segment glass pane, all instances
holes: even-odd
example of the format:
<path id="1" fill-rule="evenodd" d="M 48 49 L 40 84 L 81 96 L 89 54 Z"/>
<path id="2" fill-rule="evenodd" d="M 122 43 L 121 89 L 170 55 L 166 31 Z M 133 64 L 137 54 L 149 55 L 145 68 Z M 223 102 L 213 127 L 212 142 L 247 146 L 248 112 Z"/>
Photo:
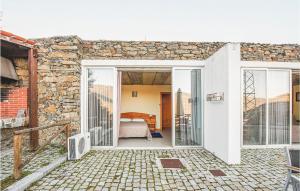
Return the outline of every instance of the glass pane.
<path id="1" fill-rule="evenodd" d="M 244 80 L 243 81 L 244 85 L 243 94 L 243 145 L 262 145 L 266 144 L 266 71 L 252 70 L 244 70 L 243 76 Z"/>
<path id="2" fill-rule="evenodd" d="M 91 146 L 113 146 L 113 69 L 89 69 L 88 72 L 88 129 L 91 134 Z"/>
<path id="3" fill-rule="evenodd" d="M 175 98 L 174 102 L 175 108 L 175 145 L 202 145 L 202 114 L 201 91 L 201 70 L 174 70 L 174 90 Z"/>
<path id="4" fill-rule="evenodd" d="M 292 138 L 292 143 L 295 144 L 300 144 L 300 70 L 292 70 Z"/>
<path id="5" fill-rule="evenodd" d="M 268 76 L 268 94 L 269 110 L 268 114 L 269 122 L 269 144 L 289 144 L 290 136 L 290 82 L 289 71 L 277 71 L 269 71 Z"/>

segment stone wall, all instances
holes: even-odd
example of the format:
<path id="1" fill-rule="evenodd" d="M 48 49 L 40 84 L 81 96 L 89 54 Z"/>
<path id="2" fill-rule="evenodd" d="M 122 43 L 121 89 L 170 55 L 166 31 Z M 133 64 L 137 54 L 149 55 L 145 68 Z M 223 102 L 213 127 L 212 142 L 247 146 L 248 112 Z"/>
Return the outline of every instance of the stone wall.
<path id="1" fill-rule="evenodd" d="M 80 63 L 82 59 L 144 59 L 148 60 L 152 59 L 161 60 L 205 60 L 226 43 L 220 42 L 205 43 L 199 42 L 171 42 L 117 41 L 84 41 L 75 36 L 70 36 L 66 37 L 56 37 L 34 40 L 37 42 L 36 47 L 38 51 L 38 70 L 39 118 L 39 124 L 47 124 L 71 118 L 73 126 L 78 130 L 80 126 Z M 259 60 L 300 62 L 300 45 L 276 45 L 260 44 L 242 43 L 241 48 L 241 56 L 242 60 Z M 44 139 L 52 133 L 56 131 L 57 127 L 45 132 L 40 136 Z"/>
<path id="2" fill-rule="evenodd" d="M 81 40 L 74 36 L 68 37 L 57 37 L 35 40 L 38 57 L 38 118 L 40 126 L 60 121 L 71 120 L 72 124 L 75 128 L 79 129 L 80 109 L 80 67 L 81 55 L 80 50 Z M 47 138 L 51 134 L 57 130 L 57 127 L 40 134 L 40 138 L 43 140 Z"/>
<path id="3" fill-rule="evenodd" d="M 219 42 L 207 43 L 185 42 L 159 42 L 137 41 L 83 41 L 83 58 L 86 59 L 141 59 L 154 60 L 152 59 L 161 60 L 203 60 L 207 58 L 223 46 L 226 43 Z"/>
<path id="4" fill-rule="evenodd" d="M 222 42 L 159 42 L 137 41 L 83 41 L 82 50 L 83 48 L 83 58 L 86 59 L 145 59 L 149 60 L 153 59 L 162 60 L 166 59 L 169 60 L 205 60 L 225 44 Z M 300 45 L 294 44 L 281 44 L 283 45 L 269 44 L 241 43 L 241 59 L 244 61 L 271 61 L 294 62 L 300 62 Z"/>
<path id="5" fill-rule="evenodd" d="M 300 62 L 300 45 L 294 44 L 284 44 L 280 45 L 272 44 L 265 44 L 245 43 L 241 43 L 241 59 L 245 61 L 270 61 L 291 62 Z"/>

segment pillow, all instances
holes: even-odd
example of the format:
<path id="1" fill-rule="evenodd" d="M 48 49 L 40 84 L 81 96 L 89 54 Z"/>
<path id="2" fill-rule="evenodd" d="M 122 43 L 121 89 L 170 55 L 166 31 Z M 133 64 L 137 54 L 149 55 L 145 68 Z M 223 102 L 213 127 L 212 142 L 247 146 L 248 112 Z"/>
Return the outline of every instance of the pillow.
<path id="1" fill-rule="evenodd" d="M 120 121 L 123 122 L 131 122 L 133 120 L 129 118 L 121 118 Z"/>
<path id="2" fill-rule="evenodd" d="M 144 119 L 143 119 L 135 118 L 137 119 L 132 119 L 133 122 L 144 122 Z"/>

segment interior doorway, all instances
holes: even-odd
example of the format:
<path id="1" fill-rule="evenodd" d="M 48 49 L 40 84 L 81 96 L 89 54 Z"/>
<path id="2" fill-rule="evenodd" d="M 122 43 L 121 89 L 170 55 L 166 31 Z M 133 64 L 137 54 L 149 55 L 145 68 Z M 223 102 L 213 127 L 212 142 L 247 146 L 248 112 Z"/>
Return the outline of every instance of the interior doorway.
<path id="1" fill-rule="evenodd" d="M 118 133 L 118 147 L 172 147 L 172 114 L 171 109 L 172 101 L 171 97 L 172 85 L 172 75 L 171 70 L 161 70 L 128 68 L 126 69 L 120 69 L 120 88 L 119 96 L 120 102 L 118 106 L 120 112 L 119 116 Z"/>
<path id="2" fill-rule="evenodd" d="M 172 111 L 171 104 L 172 106 L 171 93 L 169 92 L 162 92 L 161 95 L 161 101 L 160 105 L 161 109 L 161 129 L 164 130 L 170 129 L 172 126 Z"/>

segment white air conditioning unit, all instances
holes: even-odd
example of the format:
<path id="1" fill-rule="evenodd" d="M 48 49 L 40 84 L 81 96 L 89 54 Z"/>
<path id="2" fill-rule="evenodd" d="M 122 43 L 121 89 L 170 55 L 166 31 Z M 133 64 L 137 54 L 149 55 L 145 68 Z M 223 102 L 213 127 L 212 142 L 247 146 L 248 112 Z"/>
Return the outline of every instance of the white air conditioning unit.
<path id="1" fill-rule="evenodd" d="M 79 134 L 72 136 L 68 138 L 68 160 L 75 160 L 79 159 L 90 150 L 91 144 L 90 137 L 90 133 L 86 133 L 84 134 Z"/>

